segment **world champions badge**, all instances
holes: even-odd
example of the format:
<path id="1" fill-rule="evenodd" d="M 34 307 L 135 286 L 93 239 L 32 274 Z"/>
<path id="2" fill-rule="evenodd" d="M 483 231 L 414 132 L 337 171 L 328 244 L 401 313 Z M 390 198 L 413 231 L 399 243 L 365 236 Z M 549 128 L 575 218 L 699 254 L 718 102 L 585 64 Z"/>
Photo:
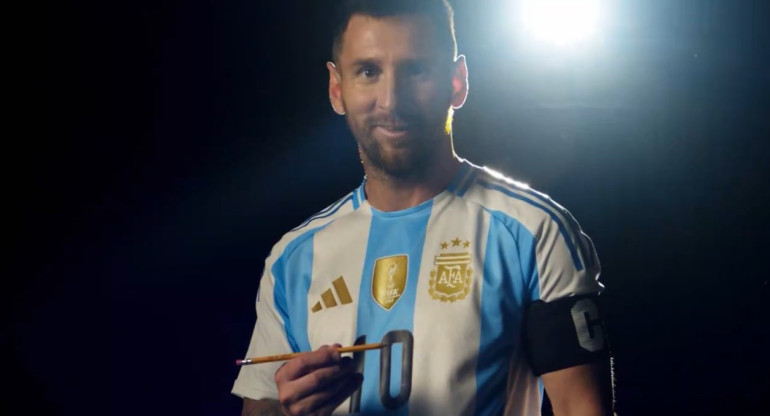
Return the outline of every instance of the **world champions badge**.
<path id="1" fill-rule="evenodd" d="M 390 310 L 395 304 L 404 292 L 407 278 L 408 257 L 405 255 L 394 256 L 381 258 L 376 260 L 374 267 L 372 282 L 372 296 L 377 303 L 386 310 Z"/>

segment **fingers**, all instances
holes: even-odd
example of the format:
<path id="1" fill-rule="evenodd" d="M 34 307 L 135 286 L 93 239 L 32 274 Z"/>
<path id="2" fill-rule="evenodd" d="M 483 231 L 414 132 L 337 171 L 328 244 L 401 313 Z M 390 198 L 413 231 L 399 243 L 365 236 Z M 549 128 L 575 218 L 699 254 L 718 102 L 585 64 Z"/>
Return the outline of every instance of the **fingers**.
<path id="1" fill-rule="evenodd" d="M 335 390 L 335 387 L 344 384 L 345 377 L 351 375 L 354 369 L 350 358 L 346 358 L 338 365 L 333 365 L 315 370 L 295 380 L 279 385 L 279 398 L 282 403 L 291 404 L 303 402 L 304 403 L 308 402 L 305 398 L 312 396 L 325 396 L 324 400 L 332 394 L 325 394 L 326 391 Z M 311 402 L 316 402 L 321 399 L 315 397 Z"/>
<path id="2" fill-rule="evenodd" d="M 276 373 L 275 378 L 277 383 L 289 381 L 297 379 L 319 368 L 339 363 L 341 359 L 340 354 L 334 349 L 339 347 L 339 343 L 332 346 L 321 346 L 318 350 L 306 353 L 289 361 L 280 368 Z"/>
<path id="3" fill-rule="evenodd" d="M 360 386 L 363 376 L 357 373 L 348 373 L 336 380 L 335 382 L 308 396 L 289 407 L 290 413 L 296 414 L 328 415 L 335 409 Z"/>
<path id="4" fill-rule="evenodd" d="M 339 390 L 319 406 L 313 410 L 313 414 L 321 416 L 324 415 L 329 415 L 343 402 L 359 388 L 363 381 L 363 375 L 359 373 L 355 373 L 348 377 L 345 383 L 341 386 Z"/>
<path id="5" fill-rule="evenodd" d="M 358 388 L 362 379 L 362 375 L 354 373 L 353 360 L 348 357 L 342 358 L 336 350 L 340 345 L 322 347 L 315 351 L 300 356 L 289 361 L 276 372 L 275 379 L 278 389 L 280 402 L 285 413 L 290 415 L 329 414 L 333 410 Z M 328 413 L 325 409 L 331 409 Z"/>

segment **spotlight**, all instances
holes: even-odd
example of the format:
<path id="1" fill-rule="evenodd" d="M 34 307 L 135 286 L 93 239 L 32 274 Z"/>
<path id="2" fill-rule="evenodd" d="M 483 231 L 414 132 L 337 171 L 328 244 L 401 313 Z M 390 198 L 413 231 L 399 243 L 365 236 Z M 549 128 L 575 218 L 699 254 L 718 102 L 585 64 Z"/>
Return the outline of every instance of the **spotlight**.
<path id="1" fill-rule="evenodd" d="M 522 20 L 527 31 L 533 38 L 561 47 L 577 44 L 590 39 L 598 32 L 602 15 L 602 0 L 522 0 Z"/>

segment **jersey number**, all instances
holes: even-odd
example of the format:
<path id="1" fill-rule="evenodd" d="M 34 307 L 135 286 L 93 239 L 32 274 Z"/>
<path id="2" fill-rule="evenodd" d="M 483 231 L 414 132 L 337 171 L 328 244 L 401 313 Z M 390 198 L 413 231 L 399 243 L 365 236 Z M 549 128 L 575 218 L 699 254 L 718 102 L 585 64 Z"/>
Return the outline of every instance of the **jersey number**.
<path id="1" fill-rule="evenodd" d="M 380 352 L 380 377 L 379 381 L 380 399 L 383 406 L 388 409 L 395 409 L 405 404 L 408 400 L 411 394 L 413 343 L 413 335 L 407 330 L 395 330 L 385 334 L 380 342 L 385 345 Z M 394 398 L 390 393 L 391 366 L 392 344 L 402 344 L 402 350 L 400 386 L 399 394 Z M 359 388 L 351 397 L 349 410 L 351 414 L 360 412 L 361 388 Z M 354 353 L 353 357 L 357 371 L 362 373 L 364 369 L 365 351 Z M 355 345 L 359 345 L 367 343 L 365 334 L 356 340 Z"/>

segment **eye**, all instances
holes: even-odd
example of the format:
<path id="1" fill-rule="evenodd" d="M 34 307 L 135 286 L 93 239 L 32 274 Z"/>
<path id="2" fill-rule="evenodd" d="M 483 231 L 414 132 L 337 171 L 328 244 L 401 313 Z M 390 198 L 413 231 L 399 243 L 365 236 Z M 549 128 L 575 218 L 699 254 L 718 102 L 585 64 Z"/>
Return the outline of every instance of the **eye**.
<path id="1" fill-rule="evenodd" d="M 363 65 L 358 69 L 357 74 L 358 75 L 366 79 L 370 79 L 375 77 L 380 74 L 379 73 L 379 69 L 374 66 L 370 65 Z"/>
<path id="2" fill-rule="evenodd" d="M 411 63 L 406 66 L 406 69 L 409 74 L 415 76 L 423 75 L 426 71 L 426 68 L 420 63 L 414 62 L 416 63 Z"/>

